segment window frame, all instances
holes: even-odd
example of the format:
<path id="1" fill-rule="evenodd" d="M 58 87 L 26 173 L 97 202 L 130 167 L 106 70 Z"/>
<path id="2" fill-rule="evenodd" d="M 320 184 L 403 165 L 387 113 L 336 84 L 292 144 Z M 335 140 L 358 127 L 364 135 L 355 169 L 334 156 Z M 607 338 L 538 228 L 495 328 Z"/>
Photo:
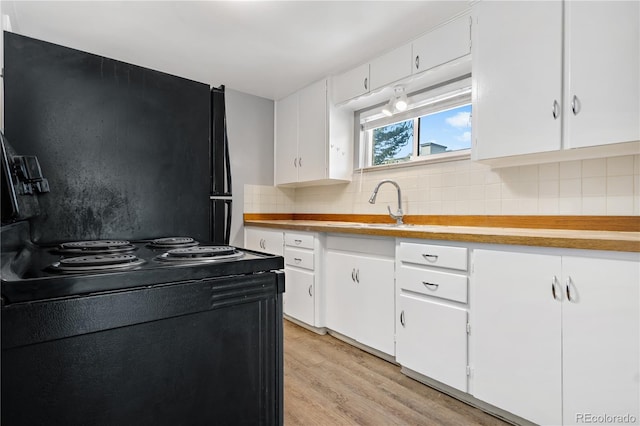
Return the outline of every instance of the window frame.
<path id="1" fill-rule="evenodd" d="M 419 126 L 420 118 L 427 115 L 472 104 L 471 93 L 471 79 L 468 74 L 458 79 L 426 88 L 408 95 L 410 107 L 407 111 L 390 117 L 383 116 L 382 109 L 387 102 L 356 112 L 355 123 L 357 140 L 355 157 L 359 163 L 354 164 L 354 171 L 378 170 L 388 168 L 398 168 L 466 159 L 471 158 L 471 148 L 423 156 L 418 156 L 419 146 Z M 413 119 L 413 145 L 410 160 L 377 165 L 372 165 L 373 157 L 373 129 L 408 120 Z"/>

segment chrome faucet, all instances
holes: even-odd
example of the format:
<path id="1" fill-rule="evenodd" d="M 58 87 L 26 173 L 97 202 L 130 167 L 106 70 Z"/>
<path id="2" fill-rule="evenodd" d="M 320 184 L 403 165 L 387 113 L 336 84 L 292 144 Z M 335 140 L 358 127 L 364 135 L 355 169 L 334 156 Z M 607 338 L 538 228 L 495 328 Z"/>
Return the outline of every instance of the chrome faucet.
<path id="1" fill-rule="evenodd" d="M 385 183 L 389 183 L 395 186 L 397 190 L 398 204 L 398 209 L 396 213 L 392 213 L 390 206 L 387 206 L 391 218 L 395 219 L 398 225 L 403 224 L 403 216 L 404 216 L 401 204 L 401 190 L 398 184 L 394 180 L 386 179 L 379 182 L 376 186 L 369 200 L 369 203 L 375 204 L 376 199 L 378 191 L 381 185 Z"/>

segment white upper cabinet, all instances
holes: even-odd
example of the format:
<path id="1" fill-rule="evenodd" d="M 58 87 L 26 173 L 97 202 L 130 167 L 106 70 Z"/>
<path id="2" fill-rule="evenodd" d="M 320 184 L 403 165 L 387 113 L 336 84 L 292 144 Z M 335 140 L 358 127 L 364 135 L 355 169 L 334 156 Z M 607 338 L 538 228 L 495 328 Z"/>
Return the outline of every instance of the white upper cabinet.
<path id="1" fill-rule="evenodd" d="M 351 99 L 369 92 L 370 88 L 369 75 L 370 67 L 369 63 L 366 63 L 337 76 L 333 77 L 333 99 L 335 103 L 339 103 Z"/>
<path id="2" fill-rule="evenodd" d="M 327 128 L 328 124 L 327 117 L 327 89 L 326 80 L 321 80 L 299 91 L 298 117 L 299 121 L 298 132 L 298 182 L 305 182 L 324 178 L 325 170 L 327 163 Z"/>
<path id="3" fill-rule="evenodd" d="M 412 44 L 408 43 L 376 58 L 370 64 L 370 82 L 371 90 L 377 89 L 399 80 L 411 74 L 411 60 Z"/>
<path id="4" fill-rule="evenodd" d="M 280 100 L 275 103 L 275 163 L 276 167 L 275 172 L 275 183 L 296 182 L 298 174 L 297 162 L 298 162 L 297 148 L 298 140 L 298 92 Z"/>
<path id="5" fill-rule="evenodd" d="M 562 81 L 561 71 L 562 59 L 562 2 L 502 2 L 484 1 L 477 4 L 474 9 L 473 70 L 473 133 L 475 141 L 474 154 L 477 159 L 482 159 L 555 150 L 560 149 L 561 131 L 560 109 Z"/>
<path id="6" fill-rule="evenodd" d="M 569 148 L 588 147 L 640 140 L 639 79 L 639 2 L 505 2 L 481 1 L 474 5 L 472 58 L 473 70 L 473 158 L 479 160 L 548 152 L 556 153 Z"/>
<path id="7" fill-rule="evenodd" d="M 274 180 L 276 185 L 315 185 L 327 183 L 346 182 L 351 179 L 352 163 L 352 151 L 351 144 L 353 132 L 353 114 L 349 111 L 336 109 L 329 101 L 328 96 L 327 80 L 323 79 L 283 99 L 276 101 L 275 108 L 275 163 Z"/>
<path id="8" fill-rule="evenodd" d="M 565 5 L 565 39 L 566 47 L 565 70 L 567 74 L 564 108 L 567 134 L 565 148 L 573 148 L 640 140 L 640 3 L 636 1 L 619 2 L 607 1 L 582 2 L 569 0 Z"/>
<path id="9" fill-rule="evenodd" d="M 471 39 L 471 23 L 469 14 L 465 14 L 436 28 L 417 39 L 398 47 L 379 56 L 367 63 L 333 77 L 333 101 L 338 104 L 384 87 L 407 78 L 415 74 L 422 72 L 464 56 L 470 53 Z"/>
<path id="10" fill-rule="evenodd" d="M 469 15 L 464 15 L 427 33 L 421 37 L 413 41 L 412 46 L 412 73 L 418 73 L 435 67 L 466 55 L 470 53 L 471 49 L 471 23 Z"/>

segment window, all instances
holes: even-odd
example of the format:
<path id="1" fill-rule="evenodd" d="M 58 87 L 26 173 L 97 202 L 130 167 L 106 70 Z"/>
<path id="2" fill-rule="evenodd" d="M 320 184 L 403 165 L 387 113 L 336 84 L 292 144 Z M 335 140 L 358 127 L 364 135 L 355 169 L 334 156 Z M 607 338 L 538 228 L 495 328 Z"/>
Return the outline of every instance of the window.
<path id="1" fill-rule="evenodd" d="M 381 108 L 374 109 L 360 115 L 361 133 L 361 162 L 360 166 L 364 168 L 391 164 L 404 163 L 431 158 L 445 158 L 457 154 L 469 152 L 471 145 L 471 101 L 470 88 L 467 86 L 438 93 L 427 91 L 409 98 L 410 106 L 408 110 L 390 117 L 381 114 Z"/>

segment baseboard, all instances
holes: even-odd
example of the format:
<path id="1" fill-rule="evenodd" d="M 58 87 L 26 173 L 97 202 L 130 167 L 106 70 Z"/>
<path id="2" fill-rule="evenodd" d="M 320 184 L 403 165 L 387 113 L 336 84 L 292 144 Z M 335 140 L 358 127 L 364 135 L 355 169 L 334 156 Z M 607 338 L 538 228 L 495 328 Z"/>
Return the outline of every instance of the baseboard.
<path id="1" fill-rule="evenodd" d="M 301 327 L 320 335 L 324 335 L 327 334 L 328 330 L 326 328 L 322 327 L 320 328 L 312 326 L 296 319 L 287 315 L 288 314 L 283 314 L 283 318 Z"/>
<path id="2" fill-rule="evenodd" d="M 536 426 L 536 424 L 478 399 L 469 394 L 444 384 L 405 367 L 401 367 L 401 372 L 407 376 L 428 386 L 489 414 L 514 425 L 521 426 Z"/>

